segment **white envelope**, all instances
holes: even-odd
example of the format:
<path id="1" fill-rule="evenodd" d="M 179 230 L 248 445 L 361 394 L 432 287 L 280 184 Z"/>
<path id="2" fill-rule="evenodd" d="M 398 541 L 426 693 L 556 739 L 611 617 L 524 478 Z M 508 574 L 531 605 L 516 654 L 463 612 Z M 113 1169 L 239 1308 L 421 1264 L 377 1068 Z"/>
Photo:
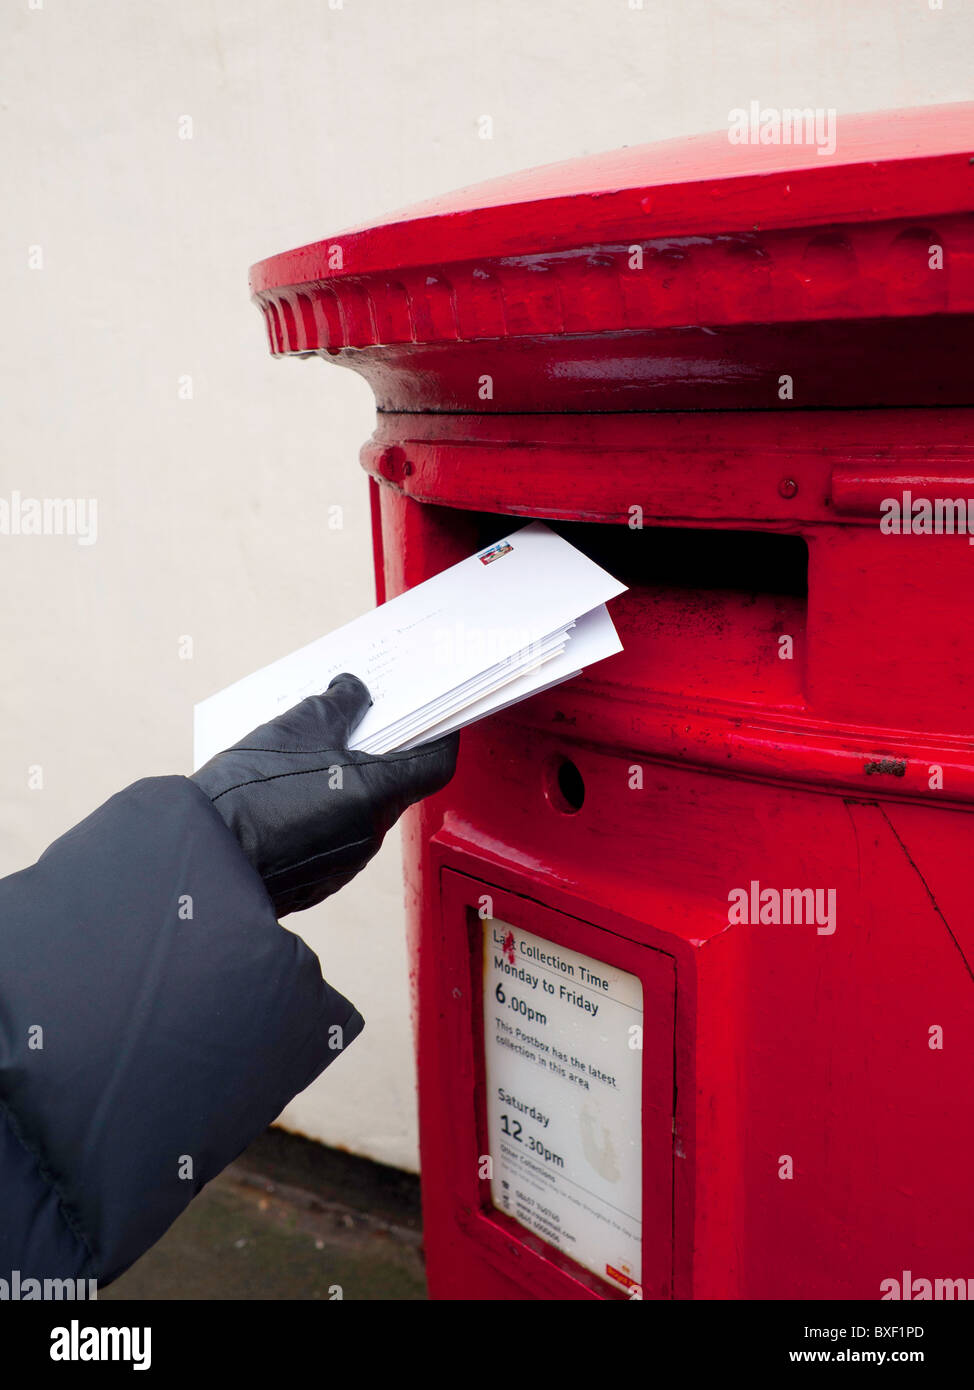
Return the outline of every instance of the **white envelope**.
<path id="1" fill-rule="evenodd" d="M 374 753 L 412 745 L 463 725 L 578 673 L 581 668 L 622 649 L 604 604 L 626 587 L 540 521 L 534 522 L 342 627 L 246 677 L 194 707 L 194 767 L 306 697 L 323 691 L 335 675 L 348 671 L 360 677 L 369 688 L 374 703 L 355 730 L 350 747 Z"/>

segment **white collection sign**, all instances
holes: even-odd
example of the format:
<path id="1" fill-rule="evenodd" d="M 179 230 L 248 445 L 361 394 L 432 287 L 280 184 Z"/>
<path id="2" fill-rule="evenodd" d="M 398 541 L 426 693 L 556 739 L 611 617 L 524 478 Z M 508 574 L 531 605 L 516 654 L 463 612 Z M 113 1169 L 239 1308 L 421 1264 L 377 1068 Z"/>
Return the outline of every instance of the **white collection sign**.
<path id="1" fill-rule="evenodd" d="M 484 1025 L 488 1128 L 494 1205 L 589 1270 L 637 1297 L 641 1278 L 642 1173 L 641 1156 L 642 986 L 638 977 L 492 918 L 484 923 Z"/>

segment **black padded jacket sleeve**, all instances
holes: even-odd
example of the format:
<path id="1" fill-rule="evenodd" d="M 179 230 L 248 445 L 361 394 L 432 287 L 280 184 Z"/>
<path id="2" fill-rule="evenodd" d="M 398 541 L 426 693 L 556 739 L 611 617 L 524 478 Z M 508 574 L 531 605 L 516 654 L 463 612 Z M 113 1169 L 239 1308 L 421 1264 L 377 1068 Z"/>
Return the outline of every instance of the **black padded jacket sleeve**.
<path id="1" fill-rule="evenodd" d="M 159 1238 L 201 1188 L 231 1161 L 360 1033 L 364 1022 L 355 1008 L 323 979 L 317 957 L 299 937 L 278 924 L 266 888 L 206 795 L 186 777 L 142 779 L 117 795 L 50 846 L 35 865 L 0 881 L 0 1277 L 90 1278 L 107 1285 Z"/>

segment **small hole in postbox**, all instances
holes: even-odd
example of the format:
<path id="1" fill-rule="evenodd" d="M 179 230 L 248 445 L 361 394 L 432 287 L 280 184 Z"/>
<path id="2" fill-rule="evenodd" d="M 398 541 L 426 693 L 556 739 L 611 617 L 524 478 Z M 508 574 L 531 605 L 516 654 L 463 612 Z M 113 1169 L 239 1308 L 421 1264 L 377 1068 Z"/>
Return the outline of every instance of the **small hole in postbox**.
<path id="1" fill-rule="evenodd" d="M 585 785 L 583 777 L 576 764 L 568 758 L 557 756 L 547 761 L 543 773 L 544 792 L 548 801 L 555 809 L 563 814 L 575 814 L 581 809 L 585 796 Z"/>

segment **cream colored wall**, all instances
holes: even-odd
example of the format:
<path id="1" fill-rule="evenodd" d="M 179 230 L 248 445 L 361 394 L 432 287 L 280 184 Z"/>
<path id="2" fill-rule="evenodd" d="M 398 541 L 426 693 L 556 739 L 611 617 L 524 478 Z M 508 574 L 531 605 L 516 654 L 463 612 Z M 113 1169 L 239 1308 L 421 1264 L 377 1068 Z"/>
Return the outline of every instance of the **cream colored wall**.
<path id="1" fill-rule="evenodd" d="M 458 0 L 298 0 L 12 0 L 0 16 L 1 126 L 8 194 L 2 224 L 2 497 L 97 498 L 98 540 L 1 535 L 0 872 L 29 864 L 50 840 L 122 786 L 143 775 L 189 771 L 193 702 L 355 615 L 372 602 L 366 484 L 356 451 L 373 426 L 371 396 L 359 378 L 312 361 L 273 363 L 245 285 L 250 262 L 437 193 L 529 165 L 727 125 L 728 110 L 749 103 L 857 110 L 970 99 L 974 8 L 965 0 L 869 0 L 784 3 L 726 0 Z M 330 979 L 362 1007 L 368 1028 L 353 1050 L 284 1112 L 285 1126 L 404 1168 L 418 1163 L 397 844 L 390 841 L 377 862 L 339 897 L 298 919 Z M 329 507 L 343 506 L 344 529 L 328 530 Z M 478 117 L 493 116 L 493 139 L 478 138 Z M 42 268 L 29 268 L 30 247 L 41 247 Z"/>

